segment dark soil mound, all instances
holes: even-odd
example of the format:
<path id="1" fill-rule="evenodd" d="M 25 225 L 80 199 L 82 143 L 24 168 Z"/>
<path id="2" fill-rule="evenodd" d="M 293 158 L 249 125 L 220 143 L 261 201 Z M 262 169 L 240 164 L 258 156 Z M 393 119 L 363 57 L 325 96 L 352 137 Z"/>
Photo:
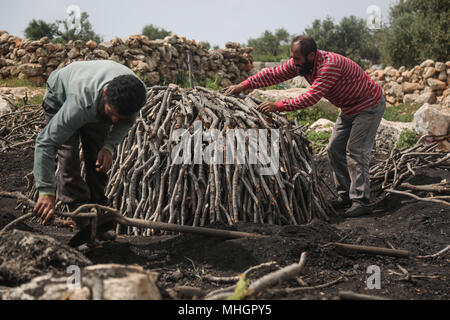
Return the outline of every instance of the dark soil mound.
<path id="1" fill-rule="evenodd" d="M 52 272 L 65 272 L 67 267 L 71 265 L 75 265 L 82 267 L 91 264 L 89 260 L 79 252 L 61 243 L 50 237 L 17 230 L 13 230 L 0 237 L 0 285 L 7 286 L 15 286 L 26 282 L 37 276 Z"/>
<path id="2" fill-rule="evenodd" d="M 22 191 L 26 189 L 26 183 L 25 176 L 30 173 L 33 167 L 34 153 L 32 149 L 27 149 L 23 150 L 13 151 L 6 153 L 0 153 L 0 190 L 9 191 Z"/>
<path id="3" fill-rule="evenodd" d="M 240 272 L 253 265 L 269 261 L 278 261 L 283 264 L 287 264 L 298 261 L 302 252 L 309 249 L 317 244 L 338 239 L 337 230 L 332 227 L 328 224 L 318 220 L 315 220 L 308 225 L 294 226 L 286 226 L 243 224 L 236 225 L 233 229 L 237 231 L 257 233 L 269 236 L 262 238 L 238 239 L 228 240 L 187 235 L 180 236 L 170 249 L 171 254 L 180 258 L 184 256 L 201 263 L 207 263 L 213 265 L 216 269 Z"/>

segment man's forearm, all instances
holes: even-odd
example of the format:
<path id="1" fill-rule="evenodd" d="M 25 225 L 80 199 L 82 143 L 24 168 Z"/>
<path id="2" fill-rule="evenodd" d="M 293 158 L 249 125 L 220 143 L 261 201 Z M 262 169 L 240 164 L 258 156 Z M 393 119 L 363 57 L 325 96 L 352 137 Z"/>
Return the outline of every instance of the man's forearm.
<path id="1" fill-rule="evenodd" d="M 256 74 L 250 77 L 241 83 L 247 89 L 255 89 L 269 86 L 278 84 L 298 76 L 298 72 L 293 63 L 292 58 L 286 62 L 278 66 L 261 70 Z"/>
<path id="2" fill-rule="evenodd" d="M 55 195 L 56 186 L 55 175 L 55 166 L 56 148 L 52 146 L 48 145 L 44 145 L 39 136 L 38 137 L 36 143 L 34 161 L 34 166 L 33 171 L 35 179 L 36 187 L 38 191 L 40 196 L 45 195 Z"/>

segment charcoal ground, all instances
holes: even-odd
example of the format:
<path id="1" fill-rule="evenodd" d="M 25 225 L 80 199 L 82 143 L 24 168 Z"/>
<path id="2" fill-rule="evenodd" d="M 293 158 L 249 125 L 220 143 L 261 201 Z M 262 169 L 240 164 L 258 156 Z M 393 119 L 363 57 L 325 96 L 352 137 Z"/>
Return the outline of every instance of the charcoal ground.
<path id="1" fill-rule="evenodd" d="M 271 236 L 266 238 L 229 240 L 189 234 L 146 237 L 131 237 L 119 236 L 116 242 L 104 242 L 103 246 L 84 253 L 94 264 L 112 263 L 140 265 L 147 269 L 156 271 L 160 274 L 159 285 L 162 291 L 178 286 L 191 286 L 200 287 L 206 292 L 231 285 L 206 280 L 205 275 L 218 276 L 235 276 L 252 266 L 275 260 L 282 267 L 297 262 L 302 252 L 309 252 L 301 278 L 308 286 L 316 286 L 341 278 L 338 283 L 324 288 L 304 290 L 293 293 L 286 293 L 279 289 L 299 287 L 299 283 L 295 280 L 284 282 L 258 295 L 259 299 L 335 299 L 341 289 L 381 296 L 392 299 L 450 299 L 449 285 L 450 263 L 448 255 L 435 259 L 411 259 L 367 255 L 339 251 L 328 243 L 340 241 L 344 243 L 387 247 L 391 245 L 398 249 L 408 250 L 412 256 L 434 254 L 450 244 L 450 216 L 448 207 L 442 204 L 422 202 L 403 196 L 392 195 L 377 204 L 373 215 L 351 219 L 344 219 L 333 216 L 329 222 L 316 220 L 305 226 L 288 226 L 258 225 L 241 223 L 232 227 L 218 224 L 209 227 L 259 233 Z M 24 176 L 33 169 L 33 149 L 0 153 L 0 190 L 25 192 L 26 184 Z M 34 221 L 26 221 L 16 227 L 21 230 L 50 236 L 66 244 L 73 235 L 72 231 L 52 226 L 43 226 Z M 428 169 L 418 172 L 409 182 L 419 184 L 434 183 L 450 178 L 450 172 L 437 169 Z M 0 228 L 23 213 L 16 209 L 16 200 L 0 198 Z M 381 271 L 381 289 L 367 289 L 368 276 L 367 268 L 372 265 L 379 266 Z M 328 160 L 322 158 L 315 159 L 320 175 L 329 186 L 333 186 Z M 250 274 L 252 280 L 276 269 L 269 267 Z M 13 286 L 29 280 L 19 279 L 12 283 L 0 277 L 0 286 Z M 428 277 L 415 277 L 406 281 L 399 266 L 407 270 L 411 275 Z M 325 188 L 328 198 L 333 198 L 332 192 Z M 43 267 L 42 274 L 49 272 Z M 374 194 L 374 200 L 380 195 Z"/>

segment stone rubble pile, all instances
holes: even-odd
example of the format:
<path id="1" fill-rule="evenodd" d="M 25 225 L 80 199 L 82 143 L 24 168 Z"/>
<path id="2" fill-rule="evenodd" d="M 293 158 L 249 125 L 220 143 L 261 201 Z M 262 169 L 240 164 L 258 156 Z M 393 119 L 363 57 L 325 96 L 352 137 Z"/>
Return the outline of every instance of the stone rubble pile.
<path id="1" fill-rule="evenodd" d="M 157 282 L 159 275 L 158 273 L 146 270 L 137 265 L 104 264 L 106 265 L 93 265 L 80 269 L 79 283 L 76 275 L 77 269 L 69 269 L 71 275 L 49 273 L 34 278 L 30 281 L 20 286 L 11 288 L 5 287 L 0 287 L 0 299 L 3 300 L 162 300 L 162 296 L 159 288 Z"/>
<path id="2" fill-rule="evenodd" d="M 188 71 L 188 52 L 190 51 L 192 58 L 194 77 L 197 81 L 204 81 L 217 78 L 220 86 L 226 86 L 242 81 L 248 77 L 252 68 L 253 60 L 251 53 L 253 49 L 248 47 L 241 47 L 239 43 L 228 42 L 224 49 L 212 50 L 206 50 L 198 40 L 189 40 L 184 37 L 176 35 L 169 36 L 162 40 L 150 40 L 147 36 L 133 35 L 123 39 L 119 38 L 97 44 L 93 40 L 85 42 L 81 40 L 71 41 L 64 45 L 51 43 L 47 37 L 34 41 L 27 38 L 23 39 L 10 35 L 5 31 L 0 31 L 0 76 L 4 78 L 13 77 L 25 78 L 40 84 L 44 83 L 52 71 L 65 66 L 75 61 L 106 59 L 113 60 L 127 66 L 140 75 L 146 81 L 147 85 L 155 85 L 161 82 L 178 82 L 183 79 L 187 79 Z"/>
<path id="3" fill-rule="evenodd" d="M 373 68 L 365 70 L 377 83 L 383 87 L 388 105 L 398 105 L 404 103 L 421 106 L 426 103 L 433 104 L 439 104 L 448 107 L 450 106 L 450 96 L 448 88 L 450 81 L 450 61 L 444 62 L 435 62 L 432 60 L 426 60 L 421 64 L 409 70 L 402 66 L 398 70 L 391 66 L 389 66 L 384 69 L 376 70 Z"/>

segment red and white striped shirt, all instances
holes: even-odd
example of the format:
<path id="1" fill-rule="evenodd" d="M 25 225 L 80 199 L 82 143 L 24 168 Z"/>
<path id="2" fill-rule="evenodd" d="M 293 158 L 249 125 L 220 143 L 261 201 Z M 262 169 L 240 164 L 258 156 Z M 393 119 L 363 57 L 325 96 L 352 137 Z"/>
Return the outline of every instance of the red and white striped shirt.
<path id="1" fill-rule="evenodd" d="M 344 115 L 352 115 L 376 105 L 382 97 L 383 93 L 382 89 L 360 66 L 350 59 L 336 53 L 319 50 L 317 50 L 316 57 L 314 64 L 313 73 L 306 75 L 306 79 L 311 85 L 308 91 L 296 98 L 283 100 L 276 103 L 279 111 L 292 111 L 306 108 L 315 104 L 323 97 L 327 99 L 336 106 L 339 107 Z M 284 63 L 275 67 L 265 69 L 250 77 L 242 83 L 246 89 L 254 89 L 274 85 L 298 76 L 298 71 L 294 64 L 293 58 Z"/>

